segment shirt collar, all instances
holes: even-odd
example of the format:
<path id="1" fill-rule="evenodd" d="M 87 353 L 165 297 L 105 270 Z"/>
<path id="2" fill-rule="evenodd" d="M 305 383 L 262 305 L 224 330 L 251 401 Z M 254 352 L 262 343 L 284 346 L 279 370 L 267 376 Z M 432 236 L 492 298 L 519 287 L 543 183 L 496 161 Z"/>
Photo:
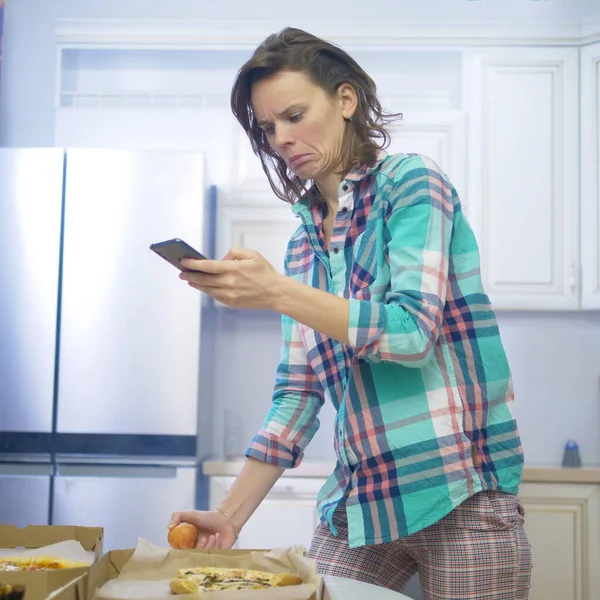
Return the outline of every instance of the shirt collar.
<path id="1" fill-rule="evenodd" d="M 387 157 L 387 152 L 379 148 L 375 162 L 371 165 L 362 165 L 353 167 L 347 174 L 341 184 L 345 182 L 358 182 L 375 171 Z"/>
<path id="2" fill-rule="evenodd" d="M 358 165 L 350 169 L 340 184 L 338 191 L 338 197 L 347 194 L 351 192 L 355 184 L 371 174 L 378 169 L 381 164 L 387 157 L 387 152 L 379 148 L 375 162 L 371 165 Z M 293 212 L 297 214 L 310 207 L 317 191 L 314 183 L 299 200 L 295 202 L 292 208 Z"/>

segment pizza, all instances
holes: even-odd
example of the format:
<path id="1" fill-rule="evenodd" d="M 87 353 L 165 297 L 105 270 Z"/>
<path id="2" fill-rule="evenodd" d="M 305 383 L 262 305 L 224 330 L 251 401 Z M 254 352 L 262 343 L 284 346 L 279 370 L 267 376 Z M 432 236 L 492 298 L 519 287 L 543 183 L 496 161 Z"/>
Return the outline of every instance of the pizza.
<path id="1" fill-rule="evenodd" d="M 20 555 L 16 556 L 0 557 L 0 571 L 29 571 L 46 570 L 65 569 L 83 567 L 89 567 L 90 565 L 86 563 L 73 561 L 56 557 L 43 555 L 35 556 Z"/>
<path id="2" fill-rule="evenodd" d="M 287 573 L 273 573 L 253 570 L 210 567 L 197 567 L 178 570 L 178 577 L 170 582 L 171 591 L 175 594 L 198 594 L 226 590 L 263 589 L 302 584 L 302 579 L 295 575 Z"/>

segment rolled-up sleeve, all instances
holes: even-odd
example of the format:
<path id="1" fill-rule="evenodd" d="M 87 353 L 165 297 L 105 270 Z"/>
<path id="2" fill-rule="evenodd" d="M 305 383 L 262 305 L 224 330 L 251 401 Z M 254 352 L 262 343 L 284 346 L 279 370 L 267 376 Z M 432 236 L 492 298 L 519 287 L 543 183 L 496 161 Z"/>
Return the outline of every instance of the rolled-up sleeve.
<path id="1" fill-rule="evenodd" d="M 319 427 L 318 414 L 324 402 L 323 388 L 309 362 L 302 339 L 300 327 L 297 322 L 283 314 L 282 319 L 282 347 L 271 407 L 264 421 L 261 429 L 253 439 L 245 455 L 282 468 L 293 468 L 299 465 L 302 460 L 305 449 Z"/>
<path id="2" fill-rule="evenodd" d="M 394 362 L 410 367 L 422 367 L 428 362 L 440 334 L 447 294 L 449 257 L 454 215 L 455 191 L 435 162 L 422 156 L 413 156 L 404 160 L 393 180 L 389 201 L 391 212 L 387 220 L 386 239 L 390 272 L 390 287 L 383 303 L 351 299 L 349 314 L 349 341 L 358 357 L 369 362 Z"/>

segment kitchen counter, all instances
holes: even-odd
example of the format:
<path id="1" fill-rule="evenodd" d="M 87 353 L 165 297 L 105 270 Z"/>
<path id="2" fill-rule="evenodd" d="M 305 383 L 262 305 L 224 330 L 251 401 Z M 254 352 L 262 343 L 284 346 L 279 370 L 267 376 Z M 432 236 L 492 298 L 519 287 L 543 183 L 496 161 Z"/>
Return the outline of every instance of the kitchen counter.
<path id="1" fill-rule="evenodd" d="M 335 463 L 328 461 L 303 461 L 299 466 L 293 469 L 286 469 L 282 476 L 300 477 L 326 478 L 332 473 Z M 243 465 L 246 459 L 238 460 L 210 460 L 202 462 L 202 470 L 204 475 L 213 476 L 237 476 Z"/>
<path id="2" fill-rule="evenodd" d="M 526 466 L 524 470 L 523 482 L 552 483 L 600 484 L 600 467 L 563 468 L 559 466 Z M 329 461 L 303 461 L 296 469 L 287 469 L 282 476 L 295 477 L 303 477 L 324 478 L 329 476 L 333 469 L 333 463 Z M 202 467 L 203 474 L 209 476 L 237 476 L 244 463 L 244 459 L 238 460 L 212 460 L 204 461 Z"/>

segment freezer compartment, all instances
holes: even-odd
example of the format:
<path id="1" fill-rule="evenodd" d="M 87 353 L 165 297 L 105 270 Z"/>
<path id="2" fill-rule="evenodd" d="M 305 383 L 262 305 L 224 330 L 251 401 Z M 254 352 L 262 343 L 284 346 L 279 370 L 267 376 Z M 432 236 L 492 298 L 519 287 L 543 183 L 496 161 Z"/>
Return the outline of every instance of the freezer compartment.
<path id="1" fill-rule="evenodd" d="M 86 433 L 195 435 L 197 430 L 197 409 L 199 373 L 201 294 L 178 279 L 178 271 L 148 249 L 151 243 L 179 236 L 202 252 L 205 213 L 204 157 L 200 154 L 77 149 L 67 151 L 65 194 L 64 257 L 63 263 L 57 429 L 61 433 Z"/>
<path id="2" fill-rule="evenodd" d="M 50 431 L 52 426 L 57 319 L 61 216 L 64 152 L 60 149 L 0 149 L 0 271 L 1 275 L 0 320 L 0 431 Z"/>
<path id="3" fill-rule="evenodd" d="M 52 466 L 48 464 L 0 463 L 0 523 L 14 525 L 21 528 L 31 525 L 47 525 L 49 521 L 49 510 Z"/>
<path id="4" fill-rule="evenodd" d="M 137 460 L 127 463 L 127 459 L 121 457 L 113 461 L 70 463 L 58 464 L 54 484 L 52 519 L 54 525 L 92 525 L 104 527 L 104 550 L 136 547 L 139 536 L 159 545 L 167 546 L 167 524 L 171 515 L 175 511 L 194 508 L 196 489 L 196 466 L 194 462 L 164 461 L 159 464 L 148 461 Z"/>

